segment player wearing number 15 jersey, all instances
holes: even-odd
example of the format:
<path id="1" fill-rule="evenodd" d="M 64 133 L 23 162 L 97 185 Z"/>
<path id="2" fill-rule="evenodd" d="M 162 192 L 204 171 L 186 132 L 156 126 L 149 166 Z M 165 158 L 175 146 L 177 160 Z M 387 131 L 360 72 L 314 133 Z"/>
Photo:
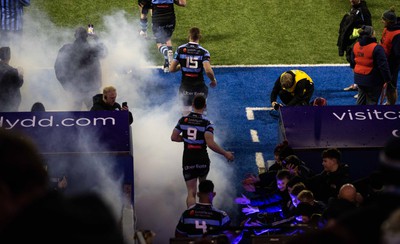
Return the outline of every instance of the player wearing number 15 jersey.
<path id="1" fill-rule="evenodd" d="M 193 101 L 193 111 L 188 115 L 181 118 L 175 127 L 171 135 L 171 140 L 177 142 L 184 142 L 184 148 L 182 166 L 184 179 L 186 183 L 188 194 L 186 202 L 187 206 L 188 207 L 196 203 L 196 196 L 197 180 L 202 181 L 206 178 L 210 168 L 210 161 L 207 150 L 207 147 L 224 156 L 228 161 L 232 161 L 234 158 L 233 153 L 225 150 L 214 141 L 214 126 L 203 114 L 204 110 L 206 107 L 206 100 L 204 96 L 200 95 L 196 95 Z"/>
<path id="2" fill-rule="evenodd" d="M 217 82 L 212 68 L 210 62 L 210 52 L 203 47 L 198 43 L 201 38 L 200 28 L 194 27 L 189 30 L 189 42 L 178 47 L 174 55 L 174 58 L 169 67 L 169 72 L 175 72 L 181 69 L 182 75 L 181 84 L 179 90 L 180 97 L 182 100 L 184 108 L 184 114 L 187 114 L 190 110 L 191 104 L 195 95 L 200 94 L 207 98 L 208 94 L 208 88 L 204 80 L 203 72 L 205 72 L 210 81 L 210 87 L 214 88 L 217 84 Z"/>

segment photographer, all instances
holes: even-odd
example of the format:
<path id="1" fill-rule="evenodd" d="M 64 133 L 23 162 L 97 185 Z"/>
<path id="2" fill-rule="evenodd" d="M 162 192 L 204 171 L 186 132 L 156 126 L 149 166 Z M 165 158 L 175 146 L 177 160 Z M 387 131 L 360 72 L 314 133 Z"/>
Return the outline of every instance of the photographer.
<path id="1" fill-rule="evenodd" d="M 124 110 L 129 112 L 129 123 L 132 124 L 133 122 L 133 117 L 131 112 L 130 112 L 126 102 L 122 102 L 122 106 L 118 103 L 116 101 L 117 93 L 116 88 L 112 86 L 108 86 L 103 89 L 103 93 L 93 96 L 93 105 L 90 111 L 105 111 Z"/>
<path id="2" fill-rule="evenodd" d="M 71 109 L 79 112 L 84 104 L 87 108 L 90 108 L 92 102 L 90 98 L 92 94 L 99 92 L 102 84 L 102 76 L 100 60 L 107 55 L 107 48 L 98 39 L 97 35 L 95 35 L 92 29 L 90 35 L 84 27 L 80 27 L 75 30 L 75 41 L 72 43 L 65 44 L 59 51 L 54 67 L 56 76 L 64 89 L 72 100 L 72 105 Z"/>
<path id="3" fill-rule="evenodd" d="M 309 105 L 311 97 L 314 91 L 314 85 L 312 79 L 304 71 L 298 70 L 291 70 L 285 72 L 281 74 L 275 82 L 273 89 L 270 96 L 271 106 L 277 111 L 281 106 L 285 105 L 286 106 Z M 277 101 L 278 95 L 284 105 L 278 103 Z"/>

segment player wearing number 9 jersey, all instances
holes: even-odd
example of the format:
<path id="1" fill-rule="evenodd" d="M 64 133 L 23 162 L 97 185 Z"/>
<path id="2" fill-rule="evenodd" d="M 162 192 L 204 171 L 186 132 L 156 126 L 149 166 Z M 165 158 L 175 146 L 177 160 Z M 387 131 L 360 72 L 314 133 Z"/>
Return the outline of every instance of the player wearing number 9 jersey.
<path id="1" fill-rule="evenodd" d="M 184 109 L 184 114 L 186 114 L 190 111 L 190 107 L 194 97 L 196 94 L 200 94 L 207 98 L 208 94 L 208 88 L 205 83 L 203 73 L 205 72 L 210 81 L 210 87 L 214 88 L 217 84 L 217 82 L 212 68 L 210 62 L 210 55 L 209 51 L 202 47 L 199 43 L 201 37 L 200 28 L 194 27 L 189 30 L 189 42 L 178 47 L 174 55 L 174 58 L 169 67 L 169 72 L 175 72 L 180 69 L 182 73 L 181 86 L 180 84 L 179 93 L 183 103 Z"/>
<path id="2" fill-rule="evenodd" d="M 186 201 L 187 207 L 188 207 L 196 203 L 196 196 L 197 180 L 201 181 L 206 179 L 208 173 L 210 168 L 210 161 L 207 150 L 207 147 L 224 156 L 228 161 L 232 161 L 234 158 L 233 153 L 225 150 L 214 141 L 214 125 L 203 114 L 204 110 L 206 107 L 206 100 L 204 96 L 197 94 L 193 100 L 193 112 L 186 116 L 183 116 L 178 122 L 171 135 L 171 140 L 177 142 L 184 142 L 184 148 L 182 164 L 183 174 L 188 193 Z"/>

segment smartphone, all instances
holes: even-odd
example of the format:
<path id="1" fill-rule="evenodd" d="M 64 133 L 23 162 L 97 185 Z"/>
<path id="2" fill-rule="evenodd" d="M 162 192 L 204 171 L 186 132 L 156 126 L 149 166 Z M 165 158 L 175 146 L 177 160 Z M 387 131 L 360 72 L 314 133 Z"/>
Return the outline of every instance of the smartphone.
<path id="1" fill-rule="evenodd" d="M 127 102 L 123 102 L 122 104 L 122 108 L 123 107 L 127 106 Z"/>

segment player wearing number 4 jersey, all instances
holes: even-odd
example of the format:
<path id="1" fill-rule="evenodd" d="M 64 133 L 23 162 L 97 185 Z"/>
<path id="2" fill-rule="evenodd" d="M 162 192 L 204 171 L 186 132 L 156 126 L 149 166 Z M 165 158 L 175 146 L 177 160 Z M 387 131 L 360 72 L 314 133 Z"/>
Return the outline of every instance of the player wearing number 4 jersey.
<path id="1" fill-rule="evenodd" d="M 196 203 L 197 180 L 201 181 L 206 179 L 210 168 L 210 161 L 207 150 L 207 147 L 222 155 L 229 161 L 235 160 L 232 152 L 225 150 L 214 141 L 214 126 L 203 114 L 204 110 L 206 107 L 206 101 L 205 97 L 201 95 L 196 95 L 193 101 L 193 111 L 188 115 L 181 118 L 173 130 L 171 137 L 171 140 L 177 142 L 184 142 L 183 163 L 182 161 L 183 174 L 188 193 L 186 201 L 187 207 L 188 207 Z"/>
<path id="2" fill-rule="evenodd" d="M 169 72 L 175 72 L 181 69 L 182 73 L 181 86 L 180 84 L 179 93 L 184 106 L 183 113 L 186 114 L 190 111 L 192 101 L 196 94 L 200 94 L 207 98 L 208 94 L 208 88 L 204 81 L 203 72 L 205 72 L 210 81 L 210 87 L 216 87 L 217 83 L 213 70 L 210 63 L 210 53 L 198 43 L 201 38 L 200 28 L 194 27 L 189 30 L 189 42 L 183 45 L 179 46 L 175 53 L 174 58 L 169 67 Z"/>
<path id="3" fill-rule="evenodd" d="M 227 213 L 223 211 L 216 208 L 212 205 L 216 192 L 214 192 L 214 183 L 210 180 L 203 180 L 199 185 L 199 193 L 198 191 L 199 202 L 194 205 L 190 207 L 182 213 L 181 217 L 176 227 L 175 234 L 176 237 L 193 237 L 212 236 L 221 234 L 223 231 L 219 229 L 221 229 L 230 225 L 231 220 Z M 219 230 L 212 233 L 211 228 Z"/>

